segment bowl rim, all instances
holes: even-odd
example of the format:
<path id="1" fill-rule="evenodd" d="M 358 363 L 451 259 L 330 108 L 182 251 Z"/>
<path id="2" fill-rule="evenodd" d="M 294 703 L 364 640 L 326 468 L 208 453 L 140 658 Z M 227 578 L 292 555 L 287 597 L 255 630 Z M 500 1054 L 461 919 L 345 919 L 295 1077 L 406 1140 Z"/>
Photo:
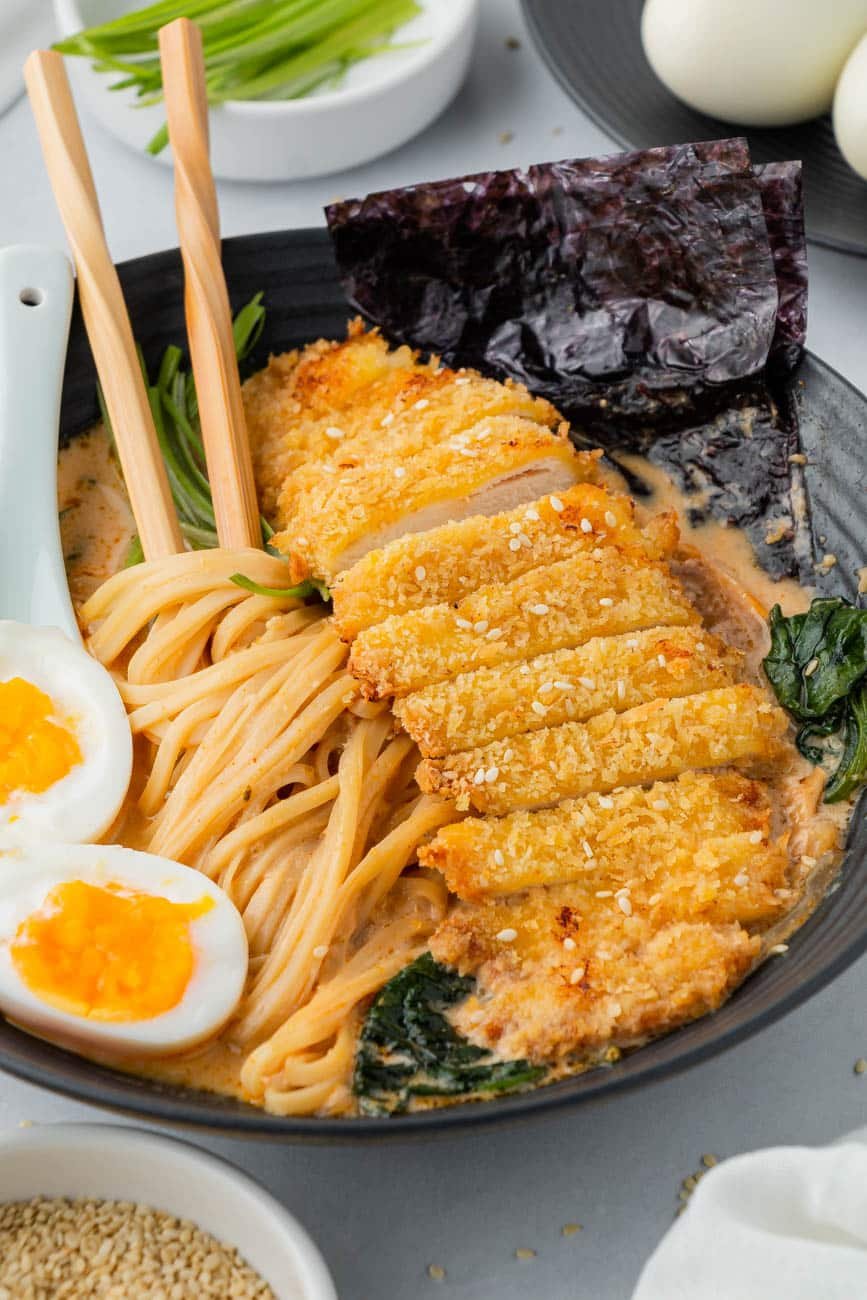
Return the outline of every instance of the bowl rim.
<path id="1" fill-rule="evenodd" d="M 297 1280 L 304 1286 L 304 1300 L 337 1300 L 337 1293 L 330 1272 L 318 1247 L 308 1232 L 288 1209 L 255 1178 L 226 1158 L 185 1139 L 132 1126 L 90 1121 L 40 1122 L 23 1130 L 0 1132 L 0 1162 L 7 1153 L 37 1150 L 55 1152 L 60 1161 L 67 1153 L 90 1149 L 97 1142 L 115 1149 L 118 1153 L 131 1155 L 145 1147 L 163 1154 L 171 1162 L 183 1164 L 189 1176 L 201 1180 L 218 1179 L 235 1194 L 254 1201 L 258 1212 L 277 1228 L 298 1268 Z M 190 1219 L 206 1232 L 210 1231 L 192 1214 Z M 134 1187 L 127 1199 L 137 1201 Z"/>
<path id="2" fill-rule="evenodd" d="M 850 938 L 830 961 L 821 951 L 821 925 L 827 901 L 865 867 L 862 859 L 855 859 L 847 842 L 840 871 L 822 900 L 793 938 L 793 944 L 806 935 L 816 960 L 801 980 L 776 996 L 771 1004 L 752 1010 L 735 1024 L 724 1026 L 706 1039 L 683 1046 L 678 1040 L 697 1024 L 713 1022 L 715 1012 L 654 1041 L 671 1045 L 668 1056 L 644 1058 L 643 1049 L 627 1054 L 628 1070 L 603 1067 L 541 1087 L 486 1102 L 465 1102 L 413 1114 L 359 1117 L 274 1115 L 203 1091 L 170 1087 L 157 1081 L 134 1077 L 134 1083 L 149 1085 L 134 1092 L 121 1074 L 73 1056 L 72 1061 L 89 1068 L 82 1078 L 66 1063 L 70 1054 L 48 1043 L 53 1058 L 38 1060 L 22 1045 L 0 1043 L 0 1070 L 59 1094 L 141 1120 L 228 1135 L 295 1142 L 331 1142 L 363 1144 L 372 1139 L 399 1141 L 545 1117 L 566 1106 L 603 1104 L 609 1097 L 677 1075 L 734 1047 L 774 1023 L 821 991 L 867 951 L 867 926 Z M 299 258 L 318 284 L 319 275 L 334 275 L 327 229 L 316 227 L 233 236 L 222 242 L 231 285 L 231 263 L 251 254 Z M 854 384 L 809 351 L 790 381 L 797 396 L 806 375 L 851 397 L 867 417 L 867 398 Z M 117 264 L 122 281 L 152 280 L 155 273 L 181 275 L 178 249 L 164 249 Z M 850 837 L 867 802 L 867 794 L 850 821 Z M 576 1078 L 582 1081 L 580 1094 L 573 1091 Z M 352 311 L 342 298 L 343 311 Z"/>
<path id="3" fill-rule="evenodd" d="M 366 86 L 342 88 L 290 100 L 228 100 L 210 110 L 241 118 L 273 117 L 282 115 L 289 118 L 326 115 L 383 96 L 415 79 L 420 72 L 451 53 L 453 44 L 461 40 L 472 40 L 480 6 L 479 0 L 421 0 L 426 7 L 445 17 L 437 31 L 419 46 L 416 56 Z M 64 32 L 81 30 L 83 26 L 79 0 L 53 0 L 56 22 Z"/>

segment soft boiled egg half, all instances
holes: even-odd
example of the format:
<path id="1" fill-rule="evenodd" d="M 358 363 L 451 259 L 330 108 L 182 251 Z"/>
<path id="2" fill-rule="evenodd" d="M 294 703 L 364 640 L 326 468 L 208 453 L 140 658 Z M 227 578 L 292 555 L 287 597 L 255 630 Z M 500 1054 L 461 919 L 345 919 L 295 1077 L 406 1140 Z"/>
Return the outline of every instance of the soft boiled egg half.
<path id="1" fill-rule="evenodd" d="M 247 973 L 247 941 L 241 916 L 223 891 L 200 872 L 156 856 L 117 846 L 31 844 L 0 849 L 0 1010 L 8 1018 L 37 1033 L 68 1046 L 116 1057 L 172 1054 L 200 1043 L 216 1033 L 237 1008 Z"/>
<path id="2" fill-rule="evenodd" d="M 39 628 L 4 619 L 0 623 L 0 844 L 22 836 L 80 842 L 98 839 L 112 824 L 126 795 L 132 768 L 132 739 L 124 706 L 111 676 L 85 649 L 56 628 Z"/>

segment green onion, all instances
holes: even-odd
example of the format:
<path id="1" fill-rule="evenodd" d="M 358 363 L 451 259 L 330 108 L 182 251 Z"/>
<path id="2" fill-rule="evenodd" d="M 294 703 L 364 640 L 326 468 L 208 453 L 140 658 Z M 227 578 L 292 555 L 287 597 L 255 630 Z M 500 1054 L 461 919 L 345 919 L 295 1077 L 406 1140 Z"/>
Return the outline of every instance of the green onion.
<path id="1" fill-rule="evenodd" d="M 171 345 L 164 351 L 153 383 L 139 349 L 139 358 L 160 447 L 166 466 L 172 495 L 185 541 L 194 549 L 210 549 L 218 545 L 213 505 L 207 474 L 194 382 L 191 374 L 183 365 L 183 353 L 177 346 Z M 265 313 L 260 292 L 238 312 L 232 324 L 238 362 L 246 358 L 258 340 L 264 327 Z M 139 563 L 144 558 L 138 537 L 132 540 L 125 561 L 126 568 Z M 113 431 L 101 388 L 97 387 L 97 396 L 102 419 L 109 437 L 113 439 Z M 267 548 L 274 531 L 263 517 L 261 521 L 263 545 Z"/>
<path id="2" fill-rule="evenodd" d="M 169 0 L 162 0 L 138 11 L 82 31 L 54 45 L 62 53 L 91 59 L 96 70 L 114 75 L 110 90 L 135 89 L 139 107 L 154 104 L 162 100 L 162 81 L 158 47 L 158 28 L 183 15 L 195 21 L 202 31 L 208 99 L 213 106 L 230 100 L 284 100 L 302 97 L 327 84 L 338 84 L 350 67 L 376 53 L 400 48 L 392 42 L 393 33 L 422 11 L 415 0 Z M 167 130 L 163 126 L 148 144 L 148 151 L 158 154 L 167 144 Z"/>
<path id="3" fill-rule="evenodd" d="M 277 588 L 261 585 L 241 573 L 231 575 L 230 580 L 238 586 L 254 594 L 275 598 L 307 599 L 315 595 L 324 603 L 331 599 L 330 591 L 325 583 L 317 579 L 308 579 L 294 586 L 287 588 Z"/>

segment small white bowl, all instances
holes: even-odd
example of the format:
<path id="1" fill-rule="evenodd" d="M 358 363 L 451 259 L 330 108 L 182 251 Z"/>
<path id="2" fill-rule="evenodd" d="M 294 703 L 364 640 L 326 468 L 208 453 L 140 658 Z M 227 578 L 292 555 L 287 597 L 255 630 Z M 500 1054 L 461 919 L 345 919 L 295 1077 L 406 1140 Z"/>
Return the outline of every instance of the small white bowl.
<path id="1" fill-rule="evenodd" d="M 310 178 L 358 166 L 401 145 L 426 127 L 451 101 L 466 75 L 472 51 L 480 0 L 421 0 L 425 10 L 397 33 L 396 41 L 410 47 L 377 55 L 353 66 L 338 89 L 320 91 L 304 98 L 286 101 L 232 101 L 211 110 L 211 160 L 215 175 L 228 180 L 279 181 Z M 166 119 L 161 105 L 138 109 L 133 91 L 109 91 L 113 75 L 94 72 L 89 60 L 75 56 L 66 60 L 78 102 L 85 105 L 107 130 L 140 153 Z M 62 37 L 141 6 L 141 0 L 54 0 L 55 18 Z M 163 150 L 157 159 L 167 165 L 171 160 L 170 150 Z"/>
<path id="2" fill-rule="evenodd" d="M 0 1135 L 0 1202 L 28 1200 L 36 1196 L 132 1200 L 192 1221 L 224 1243 L 235 1246 L 246 1260 L 270 1285 L 278 1300 L 337 1300 L 337 1292 L 317 1248 L 295 1219 L 253 1180 L 227 1162 L 185 1142 L 133 1128 L 101 1124 L 65 1123 L 43 1125 L 18 1133 Z"/>

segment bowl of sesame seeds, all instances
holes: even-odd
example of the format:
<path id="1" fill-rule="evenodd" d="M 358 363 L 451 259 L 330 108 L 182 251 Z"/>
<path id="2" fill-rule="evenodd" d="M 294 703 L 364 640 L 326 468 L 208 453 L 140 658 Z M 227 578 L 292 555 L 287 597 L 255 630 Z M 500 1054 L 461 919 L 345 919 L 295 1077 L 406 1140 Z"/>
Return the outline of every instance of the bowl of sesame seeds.
<path id="1" fill-rule="evenodd" d="M 318 1249 L 297 1221 L 257 1183 L 228 1163 L 186 1142 L 132 1128 L 95 1124 L 54 1124 L 0 1136 L 0 1300 L 31 1300 L 50 1295 L 75 1300 L 147 1296 L 151 1300 L 338 1300 L 336 1291 Z"/>

